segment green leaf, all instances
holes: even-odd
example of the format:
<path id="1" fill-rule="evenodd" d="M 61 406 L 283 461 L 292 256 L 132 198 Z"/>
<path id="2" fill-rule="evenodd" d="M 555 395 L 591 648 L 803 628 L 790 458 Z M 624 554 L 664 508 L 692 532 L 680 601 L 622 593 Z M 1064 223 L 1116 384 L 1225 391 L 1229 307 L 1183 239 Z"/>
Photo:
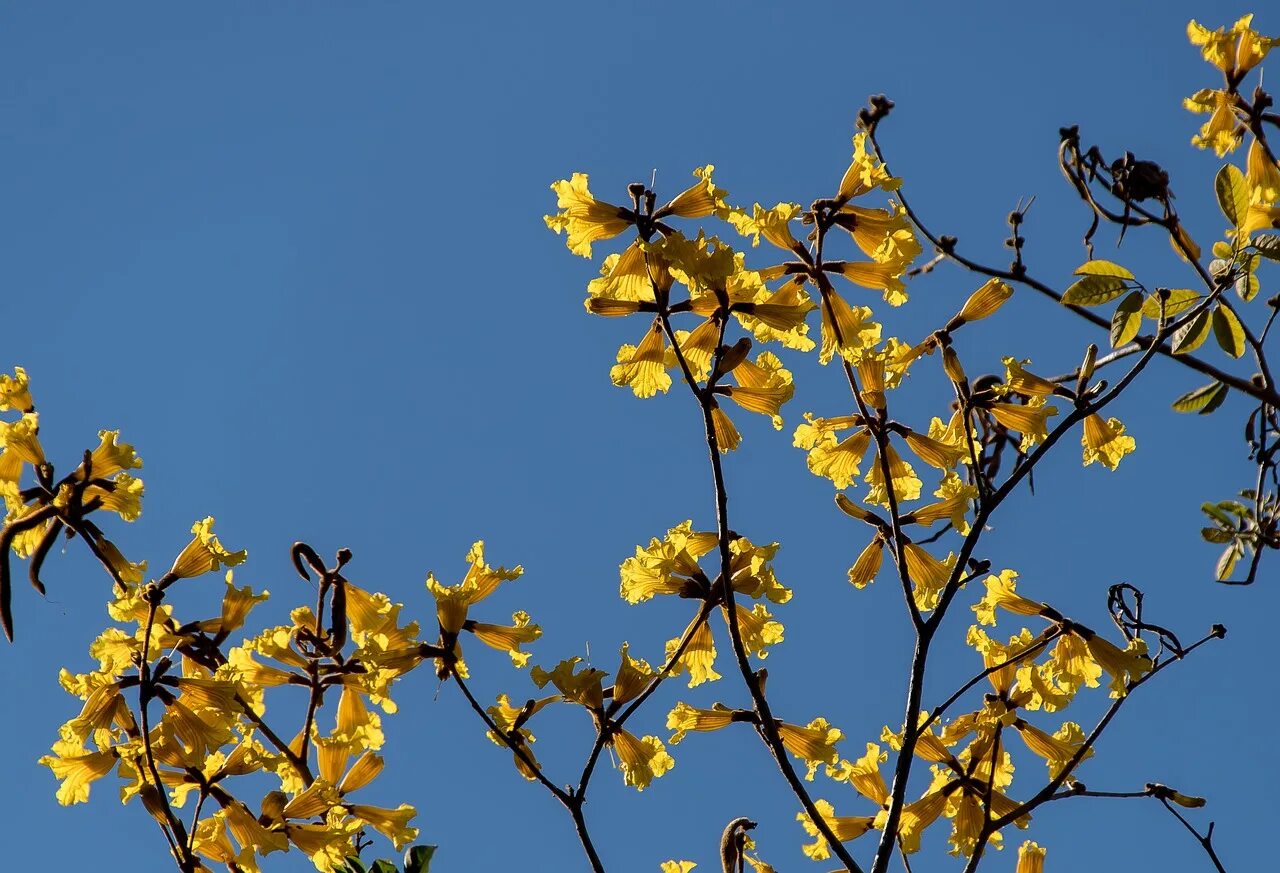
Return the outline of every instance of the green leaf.
<path id="1" fill-rule="evenodd" d="M 1061 302 L 1068 305 L 1095 306 L 1108 302 L 1123 294 L 1127 288 L 1124 279 L 1114 276 L 1086 275 L 1066 289 Z"/>
<path id="2" fill-rule="evenodd" d="M 1206 502 L 1201 505 L 1201 510 L 1212 519 L 1227 527 L 1233 527 L 1234 523 L 1230 516 L 1223 511 L 1218 505 L 1212 502 Z"/>
<path id="3" fill-rule="evenodd" d="M 1179 397 L 1173 402 L 1172 407 L 1175 411 L 1182 413 L 1201 412 L 1212 403 L 1215 409 L 1220 405 L 1228 390 L 1226 385 L 1218 381 L 1214 381 Z M 1205 504 L 1203 508 L 1207 514 L 1212 504 Z"/>
<path id="4" fill-rule="evenodd" d="M 1220 209 L 1233 226 L 1240 227 L 1246 218 L 1250 200 L 1249 188 L 1241 171 L 1233 165 L 1225 164 L 1215 178 L 1215 191 Z"/>
<path id="5" fill-rule="evenodd" d="M 367 873 L 366 869 L 361 860 L 355 856 L 345 859 L 341 866 L 335 867 L 335 873 Z"/>
<path id="6" fill-rule="evenodd" d="M 1171 345 L 1173 354 L 1184 354 L 1194 351 L 1202 345 L 1210 333 L 1210 315 L 1209 311 L 1203 311 L 1189 322 L 1176 330 L 1173 335 Z"/>
<path id="7" fill-rule="evenodd" d="M 1083 264 L 1074 271 L 1075 275 L 1090 276 L 1118 277 L 1122 279 L 1133 280 L 1135 277 L 1128 269 L 1109 261 L 1097 259 L 1088 261 Z"/>
<path id="8" fill-rule="evenodd" d="M 1239 297 L 1246 302 L 1251 301 L 1258 293 L 1260 289 L 1260 282 L 1257 276 L 1251 271 L 1240 276 L 1236 281 L 1234 285 L 1234 289 Z"/>
<path id="9" fill-rule="evenodd" d="M 1141 309 L 1143 302 L 1143 295 L 1138 291 L 1133 291 L 1120 302 L 1112 317 L 1110 333 L 1110 340 L 1112 348 L 1116 348 L 1129 342 L 1138 334 L 1142 321 Z"/>
<path id="10" fill-rule="evenodd" d="M 1237 542 L 1229 546 L 1221 555 L 1215 568 L 1215 576 L 1218 581 L 1226 581 L 1231 577 L 1238 561 L 1243 553 L 1243 547 Z"/>
<path id="11" fill-rule="evenodd" d="M 1256 249 L 1257 253 L 1271 260 L 1280 261 L 1280 235 L 1266 234 L 1255 236 L 1252 241 L 1252 245 Z"/>
<path id="12" fill-rule="evenodd" d="M 1233 531 L 1220 528 L 1202 528 L 1202 538 L 1207 542 L 1219 544 L 1226 544 L 1232 542 L 1235 538 Z"/>
<path id="13" fill-rule="evenodd" d="M 1201 299 L 1202 295 L 1192 289 L 1174 289 L 1168 291 L 1168 297 L 1165 303 L 1165 310 L 1166 316 L 1174 316 L 1192 307 Z M 1158 320 L 1160 313 L 1160 301 L 1154 293 L 1147 298 L 1142 307 L 1142 315 L 1152 320 Z"/>
<path id="14" fill-rule="evenodd" d="M 1244 354 L 1246 341 L 1244 329 L 1236 315 L 1229 309 L 1220 305 L 1213 311 L 1212 324 L 1214 336 L 1220 347 L 1232 358 L 1239 358 Z"/>
<path id="15" fill-rule="evenodd" d="M 393 861 L 382 859 L 378 859 L 370 869 L 370 873 L 399 873 Z"/>
<path id="16" fill-rule="evenodd" d="M 1208 415 L 1213 413 L 1223 404 L 1229 393 L 1227 386 L 1223 385 L 1221 389 L 1199 410 L 1198 414 L 1203 415 Z"/>
<path id="17" fill-rule="evenodd" d="M 404 857 L 404 873 L 429 873 L 430 863 L 437 849 L 435 845 L 419 845 L 409 848 Z"/>

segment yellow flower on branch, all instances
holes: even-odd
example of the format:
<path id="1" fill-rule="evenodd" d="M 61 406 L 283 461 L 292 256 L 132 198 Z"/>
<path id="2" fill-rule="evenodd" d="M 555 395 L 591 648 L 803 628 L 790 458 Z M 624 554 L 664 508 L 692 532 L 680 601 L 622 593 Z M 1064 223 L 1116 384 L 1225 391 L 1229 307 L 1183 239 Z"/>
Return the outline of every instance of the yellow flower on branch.
<path id="1" fill-rule="evenodd" d="M 855 761 L 840 760 L 836 766 L 827 768 L 826 775 L 836 781 L 847 782 L 859 793 L 876 804 L 883 806 L 889 800 L 889 792 L 884 779 L 879 770 L 879 765 L 887 761 L 887 753 L 882 752 L 877 744 L 867 743 L 865 755 Z"/>
<path id="2" fill-rule="evenodd" d="M 1027 840 L 1019 848 L 1017 864 L 1015 873 L 1044 873 L 1044 859 L 1047 851 L 1034 842 Z"/>
<path id="3" fill-rule="evenodd" d="M 169 573 L 178 578 L 190 578 L 225 567 L 231 567 L 243 563 L 247 556 L 247 551 L 243 550 L 232 552 L 223 547 L 217 536 L 212 533 L 213 517 L 207 517 L 193 525 L 191 531 L 195 536 L 177 557 Z"/>
<path id="4" fill-rule="evenodd" d="M 512 615 L 513 625 L 509 626 L 472 622 L 465 627 L 475 635 L 483 643 L 497 650 L 507 652 L 516 667 L 525 667 L 532 654 L 519 649 L 521 645 L 531 643 L 541 637 L 542 633 L 540 626 L 531 623 L 530 617 L 527 612 L 519 611 Z"/>
<path id="5" fill-rule="evenodd" d="M 656 319 L 637 347 L 627 344 L 620 347 L 616 358 L 617 362 L 611 369 L 610 378 L 614 385 L 620 387 L 629 386 L 638 398 L 644 399 L 668 391 L 672 383 L 671 377 L 667 372 L 669 356 L 661 325 Z"/>
<path id="6" fill-rule="evenodd" d="M 1280 39 L 1267 38 L 1251 28 L 1253 14 L 1248 14 L 1237 20 L 1228 31 L 1224 26 L 1212 31 L 1193 20 L 1187 25 L 1187 34 L 1191 44 L 1200 47 L 1205 60 L 1237 82 L 1254 67 L 1264 59 L 1270 49 L 1280 44 Z"/>
<path id="7" fill-rule="evenodd" d="M 689 731 L 706 732 L 720 730 L 736 720 L 735 713 L 739 713 L 717 702 L 710 710 L 698 709 L 679 701 L 668 715 L 666 727 L 676 732 L 667 741 L 672 745 L 678 744 Z"/>
<path id="8" fill-rule="evenodd" d="M 812 781 L 817 768 L 822 765 L 834 765 L 839 759 L 838 751 L 835 746 L 843 737 L 842 731 L 832 726 L 823 718 L 818 717 L 804 727 L 780 721 L 777 722 L 777 731 L 783 746 L 798 758 L 806 762 L 808 769 L 804 779 Z"/>
<path id="9" fill-rule="evenodd" d="M 997 606 L 1017 615 L 1028 616 L 1047 615 L 1045 604 L 1029 600 L 1016 593 L 1017 572 L 1006 568 L 997 575 L 990 575 L 984 581 L 986 592 L 980 602 L 972 607 L 981 625 L 996 625 L 995 610 Z"/>
<path id="10" fill-rule="evenodd" d="M 1115 470 L 1123 457 L 1133 452 L 1137 445 L 1133 437 L 1126 435 L 1124 426 L 1116 417 L 1105 420 L 1096 414 L 1092 414 L 1084 419 L 1082 438 L 1084 465 L 1088 466 L 1096 460 L 1111 470 Z"/>
<path id="11" fill-rule="evenodd" d="M 557 196 L 557 205 L 562 211 L 543 217 L 547 227 L 557 233 L 567 232 L 566 244 L 572 253 L 585 257 L 591 257 L 591 243 L 617 236 L 633 223 L 634 217 L 629 210 L 596 199 L 588 189 L 588 175 L 575 172 L 570 179 L 556 181 L 550 186 Z"/>
<path id="12" fill-rule="evenodd" d="M 633 786 L 641 791 L 649 785 L 653 779 L 662 776 L 674 766 L 674 760 L 666 751 L 662 743 L 657 737 L 649 736 L 638 738 L 621 728 L 615 728 L 610 738 L 610 743 L 618 754 L 619 768 L 623 774 L 625 784 Z"/>
<path id="13" fill-rule="evenodd" d="M 822 799 L 816 799 L 813 805 L 836 838 L 842 843 L 853 841 L 873 828 L 876 816 L 836 816 L 833 805 Z M 796 818 L 809 836 L 815 838 L 815 842 L 804 846 L 803 853 L 812 860 L 819 861 L 828 859 L 830 855 L 829 844 L 807 812 L 798 812 Z"/>

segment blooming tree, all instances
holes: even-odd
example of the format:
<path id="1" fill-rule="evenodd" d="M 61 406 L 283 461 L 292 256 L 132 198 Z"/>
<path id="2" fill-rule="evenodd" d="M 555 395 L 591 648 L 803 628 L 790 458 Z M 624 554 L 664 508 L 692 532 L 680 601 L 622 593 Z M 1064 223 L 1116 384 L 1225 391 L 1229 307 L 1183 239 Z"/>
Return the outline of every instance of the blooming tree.
<path id="1" fill-rule="evenodd" d="M 45 758 L 62 804 L 89 802 L 92 784 L 114 774 L 124 801 L 154 819 L 177 870 L 259 871 L 278 853 L 303 852 L 320 871 L 366 871 L 375 833 L 402 851 L 418 838 L 414 806 L 371 806 L 361 793 L 384 769 L 383 717 L 396 712 L 392 692 L 409 674 L 430 672 L 464 699 L 482 731 L 511 757 L 515 777 L 538 783 L 563 807 L 593 871 L 614 865 L 591 837 L 587 790 L 609 754 L 625 783 L 641 791 L 675 767 L 674 746 L 693 754 L 719 730 L 754 730 L 796 804 L 797 834 L 810 858 L 860 873 L 909 864 L 928 829 L 949 830 L 948 847 L 969 872 L 1048 802 L 1094 796 L 1145 797 L 1163 805 L 1221 872 L 1211 826 L 1196 821 L 1203 799 L 1162 784 L 1091 790 L 1077 776 L 1113 719 L 1143 686 L 1226 631 L 1223 626 L 1176 630 L 1154 621 L 1137 586 L 1118 582 L 1102 592 L 1114 627 L 1090 627 L 985 550 L 984 534 L 1048 454 L 1080 445 L 1083 464 L 1115 470 L 1139 445 L 1109 408 L 1161 356 L 1211 380 L 1172 401 L 1176 413 L 1215 414 L 1232 392 L 1249 400 L 1243 430 L 1256 477 L 1231 498 L 1204 504 L 1203 539 L 1222 548 L 1216 581 L 1247 586 L 1278 547 L 1280 398 L 1265 349 L 1280 299 L 1262 294 L 1266 260 L 1279 260 L 1280 166 L 1267 135 L 1280 127 L 1257 67 L 1277 41 L 1254 31 L 1248 15 L 1226 29 L 1189 24 L 1188 35 L 1222 80 L 1186 99 L 1186 108 L 1209 117 L 1192 143 L 1225 159 L 1245 149 L 1243 167 L 1228 160 L 1210 181 L 1228 231 L 1204 251 L 1179 216 L 1165 170 L 1132 154 L 1107 156 L 1074 127 L 1061 130 L 1059 164 L 1088 213 L 1084 260 L 1063 290 L 1024 262 L 1026 207 L 1008 215 L 1010 264 L 993 267 L 970 258 L 912 208 L 904 180 L 891 172 L 878 135 L 894 105 L 880 96 L 859 113 L 850 163 L 811 204 L 744 205 L 718 186 L 707 164 L 684 190 L 661 195 L 643 182 L 599 200 L 581 172 L 553 184 L 558 209 L 545 222 L 580 257 L 610 245 L 586 296 L 587 313 L 631 324 L 609 376 L 640 399 L 687 392 L 691 439 L 706 443 L 715 528 L 679 519 L 620 563 L 620 596 L 631 605 L 662 598 L 687 601 L 687 618 L 654 661 L 635 656 L 626 641 L 604 670 L 579 658 L 543 658 L 540 628 L 524 610 L 502 622 L 486 600 L 522 575 L 522 567 L 492 566 L 480 541 L 466 555 L 461 579 L 425 578 L 436 608 L 433 620 L 353 582 L 347 549 L 327 560 L 305 542 L 292 546 L 293 568 L 315 591 L 286 624 L 247 632 L 251 611 L 267 596 L 233 580 L 247 554 L 222 546 L 208 517 L 157 579 L 112 542 L 109 516 L 137 520 L 143 494 L 138 453 L 110 430 L 63 476 L 45 454 L 27 372 L 0 376 L 1 478 L 8 512 L 0 541 L 0 622 L 13 638 L 13 557 L 26 562 L 30 584 L 43 592 L 42 570 L 60 536 L 80 541 L 108 575 L 110 625 L 90 646 L 92 669 L 60 674 L 64 689 L 83 702 Z M 722 458 L 743 440 L 734 419 L 753 412 L 780 429 L 796 388 L 786 358 L 813 353 L 849 390 L 838 407 L 805 411 L 791 438 L 813 474 L 828 480 L 861 545 L 850 555 L 849 584 L 895 586 L 915 634 L 902 710 L 877 737 L 848 737 L 820 713 L 781 711 L 770 697 L 763 659 L 784 640 L 783 618 L 793 591 L 773 571 L 779 545 L 735 532 Z M 1003 374 L 969 377 L 987 350 L 967 343 L 968 325 L 994 319 L 1013 294 L 1040 294 L 1105 332 L 1057 376 L 1010 355 L 1000 358 Z M 887 337 L 876 310 L 910 306 L 909 291 L 943 261 L 968 269 L 973 288 L 946 322 Z M 1092 250 L 1101 229 L 1162 235 L 1198 281 L 1194 288 L 1162 288 Z M 552 707 L 579 712 L 593 730 L 576 779 L 565 783 L 545 770 L 532 749 L 540 714 Z M 942 700 L 925 699 L 925 677 L 944 622 L 964 623 L 974 675 Z M 773 870 L 751 838 L 754 820 L 731 820 L 707 868 Z M 520 677 L 474 676 L 464 655 L 476 643 L 507 653 Z M 226 578 L 216 615 L 186 613 L 178 597 L 216 575 Z M 937 412 L 926 421 L 903 420 L 897 394 L 918 390 Z M 1068 709 L 1093 694 L 1110 699 L 1100 719 L 1082 725 Z M 701 705 L 672 690 L 679 678 L 689 690 L 715 681 L 725 702 Z M 1047 850 L 1026 839 L 1018 850 L 1018 873 L 1042 870 Z M 404 871 L 426 871 L 432 848 L 412 846 Z M 303 706 L 276 703 L 288 687 L 300 688 Z M 669 860 L 663 873 L 689 873 L 695 861 Z"/>

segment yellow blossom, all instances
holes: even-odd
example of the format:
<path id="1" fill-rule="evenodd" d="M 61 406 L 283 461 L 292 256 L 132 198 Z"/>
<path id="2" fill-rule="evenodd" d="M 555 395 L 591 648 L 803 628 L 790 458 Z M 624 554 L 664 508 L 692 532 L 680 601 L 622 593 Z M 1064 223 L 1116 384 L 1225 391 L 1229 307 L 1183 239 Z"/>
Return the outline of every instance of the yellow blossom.
<path id="1" fill-rule="evenodd" d="M 649 736 L 639 738 L 620 728 L 616 728 L 610 738 L 619 760 L 619 768 L 623 772 L 625 784 L 633 786 L 641 791 L 650 784 L 654 778 L 662 776 L 674 766 L 674 760 L 666 751 L 662 743 L 657 737 Z"/>
<path id="2" fill-rule="evenodd" d="M 881 325 L 871 320 L 872 312 L 869 308 L 861 306 L 853 307 L 838 293 L 831 291 L 824 294 L 821 306 L 821 336 L 822 342 L 819 354 L 820 363 L 827 364 L 837 352 L 847 359 L 853 359 L 860 350 L 874 346 L 880 341 Z"/>
<path id="3" fill-rule="evenodd" d="M 1019 719 L 1013 723 L 1022 739 L 1031 751 L 1045 760 L 1048 766 L 1050 779 L 1056 779 L 1084 744 L 1085 736 L 1080 726 L 1073 722 L 1065 722 L 1060 729 L 1051 735 Z M 1093 749 L 1089 748 L 1081 758 L 1086 759 L 1093 755 Z"/>
<path id="4" fill-rule="evenodd" d="M 634 557 L 626 559 L 620 567 L 620 596 L 630 604 L 645 602 L 656 595 L 679 595 L 687 590 L 692 579 L 706 579 L 697 563 L 699 559 L 717 547 L 718 539 L 714 532 L 693 532 L 692 522 L 688 520 L 669 530 L 663 540 L 651 539 L 648 547 L 637 546 Z"/>
<path id="5" fill-rule="evenodd" d="M 971 294 L 953 322 L 955 326 L 984 319 L 995 313 L 1013 294 L 1013 287 L 997 278 L 992 278 Z"/>
<path id="6" fill-rule="evenodd" d="M 1092 414 L 1084 419 L 1082 438 L 1084 465 L 1087 466 L 1095 461 L 1100 462 L 1109 469 L 1115 470 L 1123 457 L 1135 451 L 1136 441 L 1131 437 L 1126 435 L 1124 426 L 1116 417 L 1104 421 L 1098 414 Z"/>
<path id="7" fill-rule="evenodd" d="M 541 637 L 542 633 L 540 626 L 531 623 L 530 617 L 527 612 L 519 611 L 512 615 L 513 626 L 506 626 L 476 622 L 467 627 L 480 641 L 494 649 L 507 652 L 516 667 L 525 667 L 532 654 L 520 650 L 521 645 L 533 642 Z"/>
<path id="8" fill-rule="evenodd" d="M 416 816 L 416 810 L 408 804 L 402 804 L 394 810 L 358 804 L 353 804 L 347 807 L 351 815 L 373 828 L 392 841 L 398 852 L 418 837 L 419 829 L 408 825 L 409 821 Z"/>
<path id="9" fill-rule="evenodd" d="M 557 233 L 567 232 L 566 244 L 572 253 L 585 257 L 591 257 L 591 246 L 593 242 L 611 238 L 623 232 L 632 222 L 629 211 L 609 203 L 597 200 L 588 189 L 588 175 L 575 172 L 570 179 L 554 182 L 551 187 L 557 195 L 557 205 L 562 211 L 544 218 L 547 227 Z"/>
<path id="10" fill-rule="evenodd" d="M 672 379 L 667 372 L 667 355 L 665 341 L 660 323 L 656 320 L 638 346 L 622 345 L 617 354 L 617 364 L 611 368 L 610 379 L 617 387 L 630 386 L 637 398 L 649 398 L 660 392 L 664 393 L 670 389 Z"/>
<path id="11" fill-rule="evenodd" d="M 710 710 L 698 709 L 679 701 L 668 715 L 666 725 L 668 729 L 675 731 L 668 741 L 672 746 L 678 744 L 689 731 L 708 732 L 719 730 L 733 722 L 735 711 L 719 703 L 714 704 Z"/>
<path id="12" fill-rule="evenodd" d="M 720 679 L 722 675 L 713 670 L 716 653 L 713 636 L 709 624 L 694 617 L 699 626 L 692 633 L 684 650 L 670 671 L 670 675 L 677 676 L 687 673 L 689 677 L 689 687 L 695 687 L 703 683 Z M 679 643 L 679 638 L 666 642 L 666 657 L 671 659 Z"/>
<path id="13" fill-rule="evenodd" d="M 713 165 L 709 165 L 693 170 L 693 175 L 699 180 L 696 184 L 684 190 L 664 206 L 655 212 L 655 218 L 660 218 L 670 214 L 686 218 L 702 218 L 727 209 L 724 199 L 726 192 L 714 185 L 712 179 Z"/>
<path id="14" fill-rule="evenodd" d="M 1041 404 L 1037 405 L 1033 401 L 1026 404 L 995 402 L 986 404 L 992 415 L 1000 425 L 1023 434 L 1019 450 L 1025 452 L 1047 437 L 1047 418 L 1058 413 L 1056 407 Z"/>
<path id="15" fill-rule="evenodd" d="M 1229 31 L 1222 27 L 1212 32 L 1192 19 L 1187 26 L 1187 35 L 1192 44 L 1200 47 L 1205 60 L 1238 81 L 1264 58 L 1270 49 L 1280 44 L 1280 39 L 1274 39 L 1263 36 L 1251 28 L 1252 13 L 1237 19 Z"/>
<path id="16" fill-rule="evenodd" d="M 88 801 L 91 783 L 104 776 L 114 767 L 119 757 L 118 753 L 112 748 L 93 752 L 85 752 L 78 742 L 69 743 L 59 742 L 53 746 L 54 754 L 40 758 L 39 763 L 50 768 L 61 783 L 57 796 L 58 803 L 65 806 Z"/>
<path id="17" fill-rule="evenodd" d="M 235 566 L 244 562 L 247 556 L 247 550 L 232 552 L 223 547 L 217 536 L 212 533 L 213 517 L 207 517 L 192 526 L 191 532 L 195 535 L 193 540 L 184 548 L 175 561 L 169 573 L 178 578 L 190 578 L 225 567 Z"/>
<path id="18" fill-rule="evenodd" d="M 484 560 L 484 541 L 477 541 L 471 546 L 466 559 L 470 565 L 464 578 L 459 584 L 452 586 L 442 586 L 430 572 L 427 577 L 426 586 L 436 600 L 439 625 L 442 631 L 451 634 L 458 634 L 463 628 L 469 607 L 491 595 L 501 583 L 515 580 L 523 574 L 523 569 L 520 565 L 508 571 L 505 567 L 492 568 Z"/>
<path id="19" fill-rule="evenodd" d="M 754 363 L 744 359 L 731 372 L 738 384 L 737 388 L 729 385 L 725 388 L 730 399 L 744 408 L 770 417 L 776 431 L 784 426 L 779 408 L 793 396 L 794 388 L 791 372 L 783 367 L 781 361 L 772 353 L 765 351 L 760 353 Z"/>
<path id="20" fill-rule="evenodd" d="M 874 827 L 875 815 L 861 816 L 836 816 L 833 805 L 822 799 L 818 799 L 813 803 L 816 809 L 835 837 L 842 843 L 849 842 L 858 838 Z M 815 842 L 803 847 L 804 855 L 815 861 L 825 860 L 830 857 L 829 845 L 808 813 L 801 811 L 796 817 L 808 835 L 815 838 Z"/>
<path id="21" fill-rule="evenodd" d="M 876 537 L 864 548 L 848 571 L 849 582 L 859 589 L 864 588 L 873 581 L 878 574 L 883 560 L 884 542 L 880 537 Z"/>
<path id="22" fill-rule="evenodd" d="M 1028 840 L 1019 847 L 1017 865 L 1015 873 L 1044 873 L 1044 859 L 1047 851 L 1034 842 Z"/>
<path id="23" fill-rule="evenodd" d="M 7 411 L 11 409 L 23 413 L 31 412 L 35 407 L 29 389 L 29 378 L 24 368 L 20 367 L 14 367 L 14 374 L 11 378 L 8 374 L 0 373 L 0 411 Z"/>
<path id="24" fill-rule="evenodd" d="M 996 625 L 995 610 L 997 606 L 1017 615 L 1032 616 L 1045 614 L 1045 604 L 1029 600 L 1016 593 L 1016 582 L 1018 575 L 1014 570 L 1004 569 L 998 575 L 990 575 L 984 581 L 986 592 L 980 602 L 972 607 L 980 624 L 987 625 Z"/>
<path id="25" fill-rule="evenodd" d="M 779 721 L 777 727 L 779 737 L 784 747 L 794 755 L 807 763 L 808 767 L 805 779 L 811 782 L 819 765 L 834 765 L 839 757 L 835 744 L 843 738 L 843 733 L 838 729 L 831 726 L 824 718 L 818 717 L 803 727 Z"/>
<path id="26" fill-rule="evenodd" d="M 1184 108 L 1194 113 L 1208 113 L 1210 117 L 1191 140 L 1192 144 L 1201 149 L 1212 148 L 1218 157 L 1222 157 L 1239 146 L 1247 127 L 1237 118 L 1232 96 L 1223 90 L 1204 89 L 1183 100 Z"/>
<path id="27" fill-rule="evenodd" d="M 892 444 L 887 444 L 883 457 L 887 462 L 892 489 L 898 505 L 906 501 L 919 499 L 922 483 L 909 463 L 902 459 Z M 888 507 L 889 501 L 884 476 L 884 464 L 879 453 L 870 465 L 865 480 L 869 487 L 865 502 Z"/>
<path id="28" fill-rule="evenodd" d="M 889 800 L 889 792 L 884 779 L 879 770 L 879 765 L 887 761 L 887 753 L 882 752 L 878 744 L 868 743 L 866 747 L 866 755 L 853 762 L 841 760 L 837 766 L 828 768 L 827 775 L 834 780 L 847 782 L 862 795 L 877 805 L 883 805 Z"/>

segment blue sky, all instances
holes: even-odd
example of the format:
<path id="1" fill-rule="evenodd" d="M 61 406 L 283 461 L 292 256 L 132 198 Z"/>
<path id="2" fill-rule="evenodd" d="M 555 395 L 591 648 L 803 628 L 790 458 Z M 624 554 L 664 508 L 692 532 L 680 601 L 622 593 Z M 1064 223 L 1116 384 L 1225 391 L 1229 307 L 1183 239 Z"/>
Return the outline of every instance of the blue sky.
<path id="1" fill-rule="evenodd" d="M 144 519 L 117 534 L 129 555 L 167 566 L 194 519 L 213 514 L 226 544 L 251 551 L 238 581 L 273 591 L 257 618 L 279 621 L 307 595 L 288 567 L 289 543 L 353 549 L 352 578 L 430 616 L 425 571 L 456 581 L 471 541 L 484 537 L 492 560 L 527 568 L 484 617 L 526 608 L 545 629 L 535 663 L 588 654 L 609 670 L 622 640 L 653 661 L 686 620 L 682 603 L 628 607 L 617 598 L 617 565 L 639 544 L 686 518 L 707 529 L 715 521 L 697 410 L 679 391 L 643 403 L 607 381 L 616 346 L 639 336 L 635 323 L 588 319 L 580 301 L 596 267 L 570 255 L 540 220 L 555 204 L 548 183 L 583 170 L 606 200 L 657 171 L 659 192 L 677 192 L 707 162 L 735 202 L 808 201 L 831 192 L 847 164 L 854 117 L 868 93 L 885 92 L 899 104 L 882 137 L 917 209 L 976 258 L 1003 263 L 1004 217 L 1020 197 L 1037 196 L 1026 230 L 1030 268 L 1061 288 L 1084 255 L 1078 240 L 1088 221 L 1055 167 L 1058 127 L 1075 123 L 1110 155 L 1127 149 L 1165 165 L 1192 232 L 1206 244 L 1223 231 L 1211 195 L 1218 160 L 1187 145 L 1198 124 L 1179 100 L 1216 79 L 1183 35 L 1189 17 L 1217 27 L 1250 10 L 1222 3 L 891 4 L 712 3 L 8 5 L 0 41 L 0 157 L 9 169 L 0 223 L 6 351 L 0 366 L 29 369 L 50 457 L 72 464 L 100 427 L 120 428 L 146 460 Z M 1247 407 L 1235 397 L 1213 418 L 1174 416 L 1167 404 L 1202 381 L 1161 361 L 1110 412 L 1126 421 L 1140 449 L 1111 476 L 1066 450 L 996 522 L 981 551 L 997 566 L 1017 568 L 1027 589 L 1087 623 L 1103 626 L 1106 586 L 1127 579 L 1147 591 L 1149 612 L 1192 639 L 1222 621 L 1230 637 L 1150 684 L 1127 707 L 1080 776 L 1092 788 L 1130 790 L 1154 780 L 1209 797 L 1221 855 L 1231 870 L 1265 866 L 1277 768 L 1270 749 L 1276 684 L 1266 656 L 1275 574 L 1250 590 L 1215 587 L 1197 507 L 1249 484 L 1238 431 Z M 809 474 L 789 435 L 803 411 L 836 415 L 847 403 L 838 373 L 789 353 L 799 387 L 781 434 L 737 415 L 745 444 L 727 463 L 734 528 L 758 541 L 781 541 L 777 573 L 797 594 L 778 614 L 789 636 L 769 661 L 774 708 L 792 722 L 824 715 L 845 731 L 847 757 L 900 718 L 910 630 L 892 585 L 852 592 L 843 575 L 867 536 L 832 507 L 830 484 Z M 106 780 L 86 807 L 58 808 L 51 774 L 34 764 L 79 705 L 56 687 L 57 668 L 87 669 L 86 644 L 105 623 L 107 585 L 72 542 L 47 568 L 48 600 L 17 590 L 17 643 L 0 651 L 0 682 L 10 693 L 0 825 L 13 867 L 90 852 L 102 872 L 161 868 L 164 843 L 138 809 L 120 809 Z M 420 675 L 403 684 L 400 715 L 386 720 L 393 769 L 379 779 L 376 801 L 414 801 L 441 870 L 585 869 L 568 817 L 542 790 L 520 779 L 452 689 Z M 663 858 L 688 858 L 711 870 L 719 829 L 737 814 L 759 818 L 762 855 L 784 871 L 825 868 L 800 856 L 794 801 L 747 730 L 691 737 L 675 749 L 677 768 L 640 796 L 606 768 L 593 784 L 588 816 L 609 870 L 652 872 Z M 1055 803 L 1037 815 L 1028 836 L 1049 847 L 1049 869 L 1208 869 L 1197 848 L 1161 808 L 1144 800 Z M 996 321 L 966 338 L 973 373 L 1012 353 L 1053 374 L 1074 367 L 1092 334 L 1043 300 L 1021 291 Z M 888 331 L 919 335 L 952 312 L 979 281 L 946 267 L 914 285 L 911 305 L 886 315 Z M 558 782 L 575 776 L 590 738 L 586 720 L 565 712 L 539 729 L 538 754 Z M 1193 281 L 1162 240 L 1133 233 L 1115 256 L 1155 286 Z M 957 610 L 925 697 L 937 701 L 977 668 Z M 632 724 L 661 736 L 673 701 L 745 703 L 729 678 L 712 687 L 663 689 Z M 533 689 L 502 656 L 474 655 L 475 689 L 484 698 Z M 905 419 L 923 423 L 948 402 L 935 382 L 922 380 L 895 399 Z M 957 870 L 938 831 L 914 870 Z M 845 786 L 818 791 L 848 813 L 865 812 Z M 269 869 L 308 869 L 297 854 Z M 983 869 L 1013 869 L 1013 850 Z M 1098 700 L 1071 709 L 1087 723 Z M 1043 772 L 1027 761 L 1024 788 Z"/>

